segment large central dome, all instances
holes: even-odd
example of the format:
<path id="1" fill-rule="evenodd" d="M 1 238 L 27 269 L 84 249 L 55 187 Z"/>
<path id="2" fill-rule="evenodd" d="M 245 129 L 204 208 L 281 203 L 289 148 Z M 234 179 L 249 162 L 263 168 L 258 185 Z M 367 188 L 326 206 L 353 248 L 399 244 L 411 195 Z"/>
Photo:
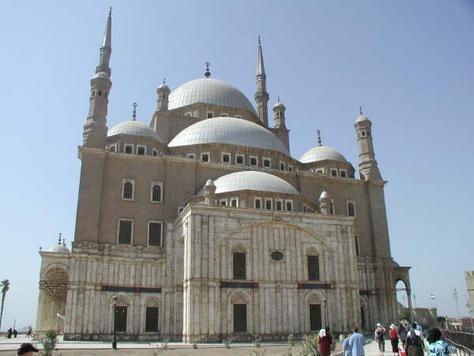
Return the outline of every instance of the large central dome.
<path id="1" fill-rule="evenodd" d="M 171 110 L 198 103 L 218 105 L 234 108 L 244 109 L 256 114 L 252 105 L 245 95 L 237 89 L 224 81 L 212 78 L 201 78 L 195 80 L 189 81 L 172 91 L 169 97 L 169 101 L 168 108 Z"/>
<path id="2" fill-rule="evenodd" d="M 175 147 L 214 143 L 227 144 L 273 150 L 277 151 L 289 156 L 289 152 L 280 140 L 269 130 L 257 124 L 243 119 L 228 117 L 216 117 L 198 122 L 184 129 L 170 141 L 168 147 Z"/>

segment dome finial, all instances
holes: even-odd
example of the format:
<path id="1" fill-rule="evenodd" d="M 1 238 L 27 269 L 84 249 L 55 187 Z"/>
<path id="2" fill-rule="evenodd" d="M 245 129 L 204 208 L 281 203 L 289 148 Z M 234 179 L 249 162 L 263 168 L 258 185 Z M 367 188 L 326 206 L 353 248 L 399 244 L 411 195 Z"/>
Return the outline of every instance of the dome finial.
<path id="1" fill-rule="evenodd" d="M 62 240 L 63 247 L 64 246 L 66 246 L 66 242 L 64 237 Z"/>
<path id="2" fill-rule="evenodd" d="M 362 106 L 359 106 L 360 115 L 362 116 L 363 114 L 364 116 Z"/>
<path id="3" fill-rule="evenodd" d="M 136 102 L 135 101 L 132 105 L 133 109 L 132 113 L 132 117 L 133 121 L 136 121 L 136 110 L 137 106 L 138 106 Z"/>
<path id="4" fill-rule="evenodd" d="M 164 86 L 166 83 L 166 79 L 164 76 L 162 83 Z"/>
<path id="5" fill-rule="evenodd" d="M 204 74 L 206 78 L 209 78 L 211 75 L 211 73 L 209 69 L 210 65 L 210 62 L 206 62 L 205 64 L 206 66 L 206 70 Z"/>
<path id="6" fill-rule="evenodd" d="M 59 233 L 58 240 L 58 244 L 61 245 L 62 237 L 62 233 Z"/>
<path id="7" fill-rule="evenodd" d="M 321 136 L 321 132 L 318 128 L 317 133 L 317 140 L 318 146 L 322 146 Z"/>

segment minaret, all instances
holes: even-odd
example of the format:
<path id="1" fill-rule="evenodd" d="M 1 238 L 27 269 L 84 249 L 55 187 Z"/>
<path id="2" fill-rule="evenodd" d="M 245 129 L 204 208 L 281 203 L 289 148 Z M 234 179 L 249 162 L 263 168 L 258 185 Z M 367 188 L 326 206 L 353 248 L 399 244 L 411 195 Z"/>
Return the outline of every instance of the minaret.
<path id="1" fill-rule="evenodd" d="M 101 148 L 105 148 L 107 130 L 106 121 L 108 102 L 108 98 L 110 90 L 112 84 L 110 78 L 111 74 L 111 70 L 109 66 L 112 49 L 111 48 L 111 26 L 112 24 L 111 9 L 110 9 L 106 24 L 105 32 L 100 53 L 99 63 L 96 69 L 94 77 L 91 79 L 90 84 L 91 89 L 89 101 L 89 111 L 86 123 L 84 126 L 83 137 L 83 145 L 87 147 Z"/>
<path id="2" fill-rule="evenodd" d="M 368 117 L 363 114 L 362 108 L 360 108 L 360 113 L 354 125 L 356 131 L 359 150 L 359 170 L 362 179 L 369 180 L 382 180 L 382 178 L 378 168 L 374 150 L 371 129 L 372 124 Z"/>
<path id="3" fill-rule="evenodd" d="M 265 127 L 268 127 L 268 105 L 269 95 L 266 90 L 266 77 L 264 65 L 263 52 L 261 43 L 260 36 L 258 36 L 258 51 L 257 62 L 256 85 L 256 89 L 255 98 L 257 109 L 259 119 Z"/>
<path id="4" fill-rule="evenodd" d="M 289 131 L 286 126 L 286 119 L 285 114 L 286 108 L 282 102 L 281 102 L 279 96 L 277 103 L 273 106 L 274 120 L 274 128 L 272 130 L 279 138 L 285 145 L 289 151 Z"/>
<path id="5" fill-rule="evenodd" d="M 158 87 L 157 92 L 157 111 L 161 112 L 166 111 L 168 111 L 169 95 L 171 91 L 169 87 L 167 86 L 166 81 L 167 80 L 163 79 L 163 84 Z"/>

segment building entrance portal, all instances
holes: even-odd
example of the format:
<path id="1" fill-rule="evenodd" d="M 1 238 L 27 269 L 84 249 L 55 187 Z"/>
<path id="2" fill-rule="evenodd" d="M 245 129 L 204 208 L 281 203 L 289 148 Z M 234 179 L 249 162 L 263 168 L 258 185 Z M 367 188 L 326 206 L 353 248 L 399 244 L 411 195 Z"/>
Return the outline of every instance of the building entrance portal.
<path id="1" fill-rule="evenodd" d="M 322 327 L 322 322 L 321 305 L 319 304 L 310 304 L 310 330 L 312 331 L 316 331 L 321 329 Z"/>

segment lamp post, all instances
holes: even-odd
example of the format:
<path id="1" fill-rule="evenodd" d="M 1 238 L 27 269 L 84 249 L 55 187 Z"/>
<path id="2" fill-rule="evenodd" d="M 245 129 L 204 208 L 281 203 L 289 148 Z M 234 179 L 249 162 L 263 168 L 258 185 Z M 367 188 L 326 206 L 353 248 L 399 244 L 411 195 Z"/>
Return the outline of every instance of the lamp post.
<path id="1" fill-rule="evenodd" d="M 115 314 L 117 298 L 115 295 L 113 296 L 112 297 L 113 310 L 112 313 L 112 324 L 113 334 L 112 345 L 112 349 L 116 350 L 117 348 L 117 344 L 115 322 Z"/>
<path id="2" fill-rule="evenodd" d="M 460 320 L 459 308 L 458 301 L 458 293 L 455 287 L 454 286 L 453 293 L 453 297 L 455 301 L 456 305 L 457 315 L 458 320 L 457 321 L 459 324 Z"/>
<path id="3" fill-rule="evenodd" d="M 325 314 L 325 319 L 326 327 L 330 326 L 329 325 L 328 315 L 327 300 L 325 296 L 323 299 L 324 312 Z"/>

